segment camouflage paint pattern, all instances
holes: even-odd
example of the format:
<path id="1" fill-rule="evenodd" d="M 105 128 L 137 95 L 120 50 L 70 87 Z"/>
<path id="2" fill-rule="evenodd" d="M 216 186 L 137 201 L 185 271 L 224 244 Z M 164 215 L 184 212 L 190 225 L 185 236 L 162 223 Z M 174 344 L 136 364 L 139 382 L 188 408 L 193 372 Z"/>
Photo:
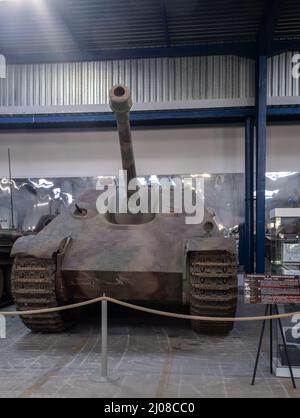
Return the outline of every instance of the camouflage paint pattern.
<path id="1" fill-rule="evenodd" d="M 203 230 L 203 224 L 208 221 L 214 221 L 207 211 L 204 221 L 198 225 L 186 225 L 184 214 L 156 214 L 153 220 L 144 224 L 132 225 L 123 225 L 110 223 L 105 215 L 101 215 L 96 210 L 95 203 L 98 192 L 94 191 L 88 194 L 92 201 L 80 201 L 80 207 L 87 210 L 86 216 L 80 217 L 74 214 L 75 208 L 71 207 L 69 211 L 57 216 L 51 223 L 35 236 L 29 236 L 18 239 L 13 248 L 12 256 L 32 256 L 38 258 L 51 258 L 63 245 L 67 237 L 72 237 L 62 261 L 61 272 L 73 298 L 81 300 L 99 296 L 104 292 L 112 297 L 135 300 L 148 300 L 180 302 L 183 296 L 183 276 L 185 260 L 185 243 L 191 243 L 188 251 L 204 248 L 208 249 L 226 249 L 230 250 L 233 246 L 232 240 L 224 238 L 218 233 L 216 225 L 213 234 L 216 238 L 206 238 L 202 244 L 199 238 L 207 236 Z"/>

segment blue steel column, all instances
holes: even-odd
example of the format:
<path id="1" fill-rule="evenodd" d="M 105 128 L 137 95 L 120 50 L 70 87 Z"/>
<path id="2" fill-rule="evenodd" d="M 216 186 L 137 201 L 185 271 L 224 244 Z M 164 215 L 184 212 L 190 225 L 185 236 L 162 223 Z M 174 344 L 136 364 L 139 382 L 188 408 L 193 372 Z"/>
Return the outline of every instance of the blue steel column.
<path id="1" fill-rule="evenodd" d="M 244 228 L 245 268 L 245 273 L 253 273 L 254 269 L 254 123 L 253 119 L 249 117 L 245 122 L 245 224 Z"/>
<path id="2" fill-rule="evenodd" d="M 266 132 L 267 110 L 267 55 L 262 55 L 257 57 L 256 66 L 256 252 L 256 273 L 264 273 L 265 269 L 265 187 L 266 183 L 265 179 L 266 165 Z"/>

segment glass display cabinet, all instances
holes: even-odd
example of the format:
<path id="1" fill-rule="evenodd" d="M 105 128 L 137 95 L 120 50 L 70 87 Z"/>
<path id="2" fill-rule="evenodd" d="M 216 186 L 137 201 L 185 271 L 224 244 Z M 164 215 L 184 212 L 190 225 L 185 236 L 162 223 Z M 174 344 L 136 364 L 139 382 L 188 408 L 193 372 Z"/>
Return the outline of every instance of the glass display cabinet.
<path id="1" fill-rule="evenodd" d="M 289 313 L 295 312 L 294 316 L 287 318 L 282 318 L 281 321 L 283 328 L 284 337 L 287 345 L 288 356 L 293 370 L 294 378 L 300 378 L 300 315 L 295 313 L 300 311 L 300 305 L 279 305 L 278 307 L 279 313 Z M 290 374 L 288 366 L 287 357 L 284 348 L 280 332 L 278 321 L 273 321 L 273 326 L 275 329 L 273 335 L 274 336 L 273 341 L 274 346 L 273 355 L 273 367 L 275 375 L 279 377 L 290 377 Z"/>
<path id="2" fill-rule="evenodd" d="M 270 222 L 268 226 L 269 252 L 269 259 L 271 266 L 272 274 L 289 275 L 296 275 L 300 280 L 300 208 L 277 208 L 270 211 Z M 287 345 L 288 355 L 293 369 L 294 377 L 300 377 L 300 315 L 295 314 L 300 311 L 300 303 L 289 303 L 291 304 L 278 305 L 279 313 L 295 313 L 292 317 L 281 319 L 285 340 Z M 275 374 L 280 377 L 290 377 L 287 358 L 282 341 L 278 321 L 273 321 L 274 333 L 273 365 Z M 290 296 L 293 302 L 297 302 L 297 295 L 294 294 Z M 300 290 L 298 290 L 299 294 L 299 302 L 300 302 Z"/>
<path id="3" fill-rule="evenodd" d="M 268 237 L 270 245 L 269 252 L 269 257 L 272 268 L 272 272 L 276 274 L 300 274 L 300 208 L 277 208 L 270 211 L 270 222 L 268 226 Z"/>

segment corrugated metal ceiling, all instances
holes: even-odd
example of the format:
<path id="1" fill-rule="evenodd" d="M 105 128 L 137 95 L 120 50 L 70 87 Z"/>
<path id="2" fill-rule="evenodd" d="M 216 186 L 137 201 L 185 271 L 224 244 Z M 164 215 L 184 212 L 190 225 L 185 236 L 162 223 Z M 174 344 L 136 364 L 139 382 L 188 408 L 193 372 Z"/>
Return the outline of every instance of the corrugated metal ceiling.
<path id="1" fill-rule="evenodd" d="M 9 55 L 80 51 L 92 51 L 118 49 L 194 45 L 248 41 L 254 41 L 257 37 L 264 10 L 264 0 L 123 0 L 1 0 L 0 5 L 0 52 Z M 300 39 L 300 2 L 296 0 L 283 0 L 284 7 L 276 29 L 276 37 L 283 39 L 291 37 Z"/>
<path id="2" fill-rule="evenodd" d="M 285 0 L 282 4 L 281 12 L 274 35 L 274 39 L 300 39 L 300 4 L 299 0 Z"/>

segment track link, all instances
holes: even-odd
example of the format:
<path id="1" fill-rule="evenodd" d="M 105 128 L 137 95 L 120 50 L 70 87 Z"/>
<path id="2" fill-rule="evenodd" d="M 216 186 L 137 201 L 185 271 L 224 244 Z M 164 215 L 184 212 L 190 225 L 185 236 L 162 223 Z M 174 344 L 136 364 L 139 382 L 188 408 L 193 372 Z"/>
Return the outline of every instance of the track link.
<path id="1" fill-rule="evenodd" d="M 12 272 L 12 294 L 18 310 L 23 311 L 35 309 L 45 309 L 59 306 L 56 294 L 55 280 L 56 268 L 55 264 L 52 260 L 44 259 L 39 259 L 31 257 L 18 257 L 14 260 Z M 28 316 L 21 316 L 23 322 L 28 328 L 35 332 L 52 333 L 64 331 L 69 324 L 62 312 L 52 313 Z"/>
<path id="2" fill-rule="evenodd" d="M 225 251 L 204 251 L 202 252 L 194 252 L 190 253 L 189 258 L 188 268 L 190 288 L 190 311 L 192 315 L 207 316 L 235 316 L 237 303 L 237 289 L 236 266 L 235 255 Z M 223 334 L 227 333 L 232 330 L 234 323 L 228 322 L 192 321 L 192 327 L 196 332 L 214 334 L 212 333 Z"/>

